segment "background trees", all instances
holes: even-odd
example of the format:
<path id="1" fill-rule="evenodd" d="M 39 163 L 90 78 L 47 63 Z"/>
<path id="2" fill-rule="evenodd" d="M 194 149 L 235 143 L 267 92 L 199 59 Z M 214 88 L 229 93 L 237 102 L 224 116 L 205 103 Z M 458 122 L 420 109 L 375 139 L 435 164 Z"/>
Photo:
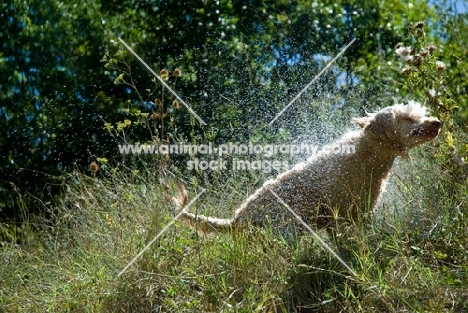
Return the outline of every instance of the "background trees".
<path id="1" fill-rule="evenodd" d="M 184 74 L 177 83 L 177 89 L 209 125 L 205 127 L 196 124 L 196 133 L 190 132 L 190 114 L 184 109 L 175 112 L 179 135 L 187 138 L 209 132 L 216 134 L 215 140 L 242 140 L 268 133 L 273 136 L 285 132 L 301 139 L 316 133 L 325 117 L 333 116 L 343 121 L 347 120 L 349 113 L 361 108 L 369 110 L 393 102 L 394 98 L 404 97 L 398 72 L 389 66 L 389 62 L 397 62 L 392 46 L 404 39 L 405 27 L 422 19 L 427 22 L 431 31 L 427 35 L 443 48 L 443 57 L 453 78 L 453 88 L 461 106 L 466 107 L 466 74 L 466 61 L 461 58 L 465 43 L 461 38 L 466 26 L 466 15 L 435 14 L 442 10 L 423 1 L 409 3 L 397 0 L 361 2 L 357 1 L 252 1 L 247 4 L 227 1 L 164 1 L 60 2 L 52 0 L 32 1 L 13 1 L 2 6 L 4 21 L 0 26 L 0 36 L 3 44 L 0 56 L 0 104 L 2 117 L 0 137 L 1 209 L 3 216 L 14 217 L 17 197 L 12 184 L 22 193 L 31 192 L 40 198 L 56 193 L 48 182 L 49 177 L 77 167 L 84 172 L 96 157 L 119 158 L 115 142 L 104 128 L 104 121 L 114 123 L 129 117 L 127 109 L 151 112 L 151 103 L 154 99 L 145 93 L 145 89 L 153 88 L 152 77 L 137 61 L 123 53 L 132 71 L 132 76 L 146 103 L 130 87 L 112 83 L 119 73 L 105 68 L 100 61 L 107 51 L 112 56 L 122 47 L 117 40 L 119 36 L 131 45 L 155 70 L 180 68 Z M 358 41 L 317 84 L 271 129 L 265 126 L 329 60 L 354 37 Z M 151 140 L 148 135 L 135 133 L 135 140 Z M 324 132 L 320 140 L 325 140 L 331 133 Z"/>

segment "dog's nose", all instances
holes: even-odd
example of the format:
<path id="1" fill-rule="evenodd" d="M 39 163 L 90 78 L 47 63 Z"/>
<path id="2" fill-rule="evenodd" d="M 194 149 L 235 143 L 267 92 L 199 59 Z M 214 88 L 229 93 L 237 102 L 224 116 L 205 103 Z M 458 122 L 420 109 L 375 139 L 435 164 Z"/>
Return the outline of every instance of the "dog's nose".
<path id="1" fill-rule="evenodd" d="M 440 128 L 442 126 L 442 122 L 438 120 L 436 120 L 432 122 L 433 127 Z"/>

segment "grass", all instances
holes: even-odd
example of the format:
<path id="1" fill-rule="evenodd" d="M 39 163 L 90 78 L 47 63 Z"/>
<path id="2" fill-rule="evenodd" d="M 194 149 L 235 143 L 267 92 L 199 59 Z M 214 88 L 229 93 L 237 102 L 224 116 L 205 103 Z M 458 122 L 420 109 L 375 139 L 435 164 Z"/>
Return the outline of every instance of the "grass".
<path id="1" fill-rule="evenodd" d="M 0 251 L 0 311 L 5 312 L 468 312 L 468 234 L 467 185 L 450 185 L 438 180 L 443 174 L 438 164 L 430 164 L 417 155 L 413 162 L 401 165 L 392 178 L 384 201 L 383 214 L 374 214 L 365 225 L 354 225 L 333 236 L 323 237 L 359 276 L 354 277 L 310 235 L 306 235 L 295 245 L 290 245 L 272 235 L 270 229 L 253 229 L 241 234 L 201 237 L 178 221 L 121 276 L 117 275 L 174 216 L 167 196 L 175 191 L 167 191 L 163 183 L 149 176 L 144 177 L 133 172 L 111 171 L 97 180 L 75 172 L 67 178 L 63 199 L 51 207 L 44 205 L 49 218 L 31 218 L 24 231 L 28 234 L 20 245 L 14 240 L 2 241 Z M 228 216 L 245 195 L 240 191 L 253 182 L 234 179 L 218 179 L 190 209 L 202 211 L 207 209 L 218 216 Z M 191 189 L 191 199 L 198 192 Z"/>

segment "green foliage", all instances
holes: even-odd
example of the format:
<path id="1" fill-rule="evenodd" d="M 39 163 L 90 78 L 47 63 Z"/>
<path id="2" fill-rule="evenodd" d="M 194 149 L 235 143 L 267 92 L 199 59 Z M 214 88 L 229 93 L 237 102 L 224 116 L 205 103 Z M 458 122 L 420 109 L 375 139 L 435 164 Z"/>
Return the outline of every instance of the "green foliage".
<path id="1" fill-rule="evenodd" d="M 2 117 L 1 124 L 0 146 L 2 151 L 0 158 L 0 174 L 2 178 L 0 190 L 2 201 L 1 206 L 2 216 L 14 217 L 19 205 L 11 191 L 13 183 L 24 193 L 31 192 L 39 198 L 49 201 L 51 196 L 57 193 L 57 188 L 45 189 L 44 185 L 51 182 L 49 175 L 57 175 L 62 171 L 77 166 L 82 167 L 88 164 L 90 150 L 106 151 L 111 149 L 109 138 L 101 128 L 100 115 L 107 116 L 118 115 L 109 109 L 113 102 L 108 98 L 104 104 L 97 95 L 103 90 L 109 90 L 110 84 L 102 71 L 98 70 L 100 57 L 108 47 L 102 40 L 105 29 L 103 25 L 99 5 L 94 2 L 74 4 L 54 1 L 12 1 L 2 5 L 2 14 L 6 21 L 0 25 L 0 35 L 3 45 L 0 70 L 0 97 Z M 29 210 L 36 213 L 33 202 Z"/>
<path id="2" fill-rule="evenodd" d="M 452 157 L 456 149 L 453 133 L 454 127 L 453 121 L 455 115 L 454 110 L 458 108 L 453 92 L 449 89 L 448 82 L 451 78 L 446 75 L 446 64 L 438 59 L 437 54 L 438 47 L 433 44 L 429 44 L 426 39 L 426 34 L 425 23 L 421 21 L 409 27 L 409 33 L 407 38 L 404 43 L 398 43 L 395 47 L 395 52 L 402 60 L 406 65 L 401 69 L 400 73 L 404 78 L 401 86 L 403 93 L 409 94 L 415 99 L 417 99 L 426 105 L 432 115 L 437 117 L 444 123 L 444 129 L 442 133 L 443 140 L 438 157 L 443 160 L 449 166 L 456 167 L 461 165 L 453 162 Z"/>

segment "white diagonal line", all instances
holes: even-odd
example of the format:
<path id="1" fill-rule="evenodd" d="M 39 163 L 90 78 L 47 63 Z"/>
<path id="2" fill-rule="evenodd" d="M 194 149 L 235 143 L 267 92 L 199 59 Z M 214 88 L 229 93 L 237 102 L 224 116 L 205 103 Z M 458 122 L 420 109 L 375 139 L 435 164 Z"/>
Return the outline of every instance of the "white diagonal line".
<path id="1" fill-rule="evenodd" d="M 290 102 L 290 103 L 283 108 L 272 121 L 269 122 L 269 125 L 272 125 L 275 121 L 277 119 L 302 95 L 326 70 L 351 46 L 354 42 L 356 39 L 355 37 L 351 42 L 338 53 L 326 66 L 321 72 L 312 79 L 312 81 L 307 84 Z"/>
<path id="2" fill-rule="evenodd" d="M 183 208 L 159 233 L 141 250 L 125 267 L 117 276 L 121 276 L 138 258 L 167 230 L 182 214 L 186 213 L 186 209 L 196 201 L 206 190 L 202 188 L 202 191 Z"/>
<path id="3" fill-rule="evenodd" d="M 289 206 L 289 205 L 284 202 L 273 190 L 269 189 L 268 189 L 278 200 L 281 204 L 285 206 L 294 217 L 304 226 L 305 226 L 308 231 L 311 232 L 314 237 L 345 267 L 351 274 L 357 278 L 359 277 L 356 273 L 337 253 L 326 243 L 323 240 L 312 228 L 303 221 L 301 217 L 294 212 Z"/>
<path id="4" fill-rule="evenodd" d="M 175 91 L 170 88 L 159 75 L 158 75 L 133 51 L 127 43 L 125 43 L 120 37 L 118 38 L 131 53 L 149 70 L 166 88 L 184 105 L 195 117 L 201 124 L 206 125 L 206 123 L 191 109 L 179 95 L 175 93 Z"/>

